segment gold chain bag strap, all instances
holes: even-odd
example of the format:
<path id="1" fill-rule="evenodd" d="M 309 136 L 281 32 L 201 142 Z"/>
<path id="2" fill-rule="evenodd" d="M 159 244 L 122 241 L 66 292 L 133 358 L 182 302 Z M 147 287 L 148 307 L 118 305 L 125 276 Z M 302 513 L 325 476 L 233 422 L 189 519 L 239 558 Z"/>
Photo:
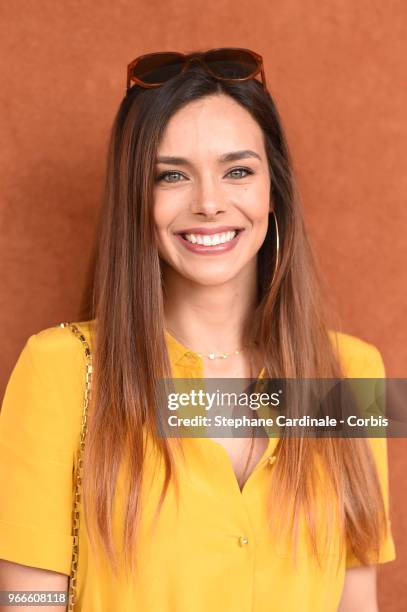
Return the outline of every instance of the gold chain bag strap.
<path id="1" fill-rule="evenodd" d="M 69 328 L 72 332 L 82 343 L 84 349 L 86 361 L 85 384 L 82 418 L 80 441 L 77 457 L 77 468 L 75 482 L 75 489 L 72 516 L 72 527 L 73 545 L 71 569 L 69 582 L 68 605 L 67 612 L 73 612 L 76 601 L 77 573 L 77 569 L 79 549 L 79 507 L 81 491 L 82 473 L 83 472 L 82 459 L 87 429 L 87 419 L 88 407 L 91 395 L 92 357 L 89 345 L 85 336 L 75 324 L 67 322 L 59 323 L 59 327 L 65 328 Z"/>

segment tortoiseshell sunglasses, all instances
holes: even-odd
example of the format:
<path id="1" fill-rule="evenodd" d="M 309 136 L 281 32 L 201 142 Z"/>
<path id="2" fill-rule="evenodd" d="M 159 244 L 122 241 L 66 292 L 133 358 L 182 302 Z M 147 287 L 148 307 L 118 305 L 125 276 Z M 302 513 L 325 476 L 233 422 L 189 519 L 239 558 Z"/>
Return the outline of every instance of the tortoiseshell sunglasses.
<path id="1" fill-rule="evenodd" d="M 219 80 L 230 81 L 246 81 L 255 78 L 260 72 L 263 88 L 266 89 L 266 81 L 264 72 L 262 56 L 251 50 L 242 48 L 216 48 L 205 51 L 194 52 L 187 54 L 176 52 L 161 52 L 145 54 L 134 59 L 127 67 L 127 84 L 126 93 L 130 90 L 132 82 L 137 85 L 146 88 L 158 87 L 170 79 L 184 72 L 192 61 L 198 61 L 202 63 L 210 74 Z"/>

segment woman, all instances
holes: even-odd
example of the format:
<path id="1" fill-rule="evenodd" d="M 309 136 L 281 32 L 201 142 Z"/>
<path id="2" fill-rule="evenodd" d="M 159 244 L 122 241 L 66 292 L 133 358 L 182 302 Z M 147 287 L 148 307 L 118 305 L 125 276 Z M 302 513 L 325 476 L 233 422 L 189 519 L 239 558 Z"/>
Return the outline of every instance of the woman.
<path id="1" fill-rule="evenodd" d="M 127 90 L 114 123 L 109 151 L 105 198 L 99 222 L 91 307 L 77 324 L 93 355 L 92 394 L 83 460 L 83 483 L 75 609 L 93 612 L 138 610 L 164 612 L 245 611 L 314 612 L 376 611 L 376 565 L 396 558 L 390 527 L 385 439 L 329 438 L 167 438 L 157 435 L 157 424 L 164 419 L 156 400 L 157 385 L 162 378 L 305 378 L 384 377 L 383 359 L 374 345 L 339 331 L 331 322 L 308 241 L 281 122 L 266 85 L 260 56 L 247 50 L 218 50 L 184 55 L 145 55 L 129 64 Z M 28 588 L 66 589 L 71 567 L 71 506 L 81 426 L 84 379 L 83 347 L 64 325 L 45 329 L 29 338 L 8 382 L 1 418 L 2 489 L 9 492 L 0 512 L 3 589 L 23 584 Z"/>

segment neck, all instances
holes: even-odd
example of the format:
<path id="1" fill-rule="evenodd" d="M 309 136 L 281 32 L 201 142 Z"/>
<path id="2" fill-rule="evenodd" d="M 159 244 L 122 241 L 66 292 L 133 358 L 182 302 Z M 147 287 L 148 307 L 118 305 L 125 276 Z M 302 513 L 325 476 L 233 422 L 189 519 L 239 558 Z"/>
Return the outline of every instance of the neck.
<path id="1" fill-rule="evenodd" d="M 164 283 L 165 287 L 165 327 L 178 340 L 192 351 L 201 353 L 233 351 L 243 346 L 245 322 L 249 320 L 256 304 L 257 292 L 256 275 L 246 273 L 242 280 L 242 275 L 221 285 L 205 285 L 196 283 L 179 275 L 167 267 Z"/>

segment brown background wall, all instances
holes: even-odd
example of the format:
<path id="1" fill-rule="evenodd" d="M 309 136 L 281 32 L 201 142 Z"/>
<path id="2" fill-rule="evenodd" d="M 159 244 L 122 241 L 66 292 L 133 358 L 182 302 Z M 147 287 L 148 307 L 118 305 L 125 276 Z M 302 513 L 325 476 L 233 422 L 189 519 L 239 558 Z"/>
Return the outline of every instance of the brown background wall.
<path id="1" fill-rule="evenodd" d="M 90 242 L 102 186 L 107 138 L 115 110 L 124 92 L 127 63 L 141 53 L 158 50 L 179 50 L 223 46 L 244 46 L 263 54 L 269 87 L 279 105 L 294 158 L 307 221 L 318 258 L 343 321 L 344 330 L 376 344 L 382 352 L 389 377 L 407 377 L 407 175 L 405 168 L 407 141 L 405 76 L 407 72 L 407 4 L 402 0 L 332 0 L 326 3 L 313 0 L 257 1 L 223 0 L 208 4 L 183 0 L 118 1 L 24 0 L 1 3 L 1 145 L 0 245 L 1 393 L 25 339 L 42 328 L 77 318 L 78 301 L 90 251 Z M 398 560 L 380 567 L 380 601 L 384 612 L 404 612 L 407 608 L 407 524 L 403 510 L 407 496 L 405 475 L 407 466 L 406 439 L 389 440 L 391 510 Z"/>

